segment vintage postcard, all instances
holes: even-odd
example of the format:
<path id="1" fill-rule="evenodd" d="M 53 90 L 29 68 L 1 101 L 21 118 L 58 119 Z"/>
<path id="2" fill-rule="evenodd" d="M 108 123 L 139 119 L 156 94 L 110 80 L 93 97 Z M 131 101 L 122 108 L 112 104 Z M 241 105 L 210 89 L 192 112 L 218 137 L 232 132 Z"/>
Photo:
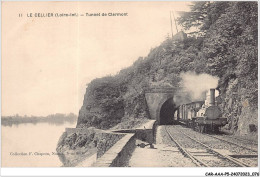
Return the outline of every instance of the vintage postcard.
<path id="1" fill-rule="evenodd" d="M 118 1 L 45 2 L 13 2 L 3 1 L 2 6 L 2 63 L 2 67 L 1 167 L 173 167 L 183 167 L 202 170 L 199 175 L 211 176 L 215 175 L 230 176 L 259 176 L 258 170 L 249 167 L 258 167 L 258 1 L 170 1 L 122 2 Z M 232 167 L 233 171 L 220 168 L 215 172 L 209 167 Z M 245 167 L 246 171 L 237 171 L 237 167 Z M 181 174 L 192 175 L 187 171 Z"/>

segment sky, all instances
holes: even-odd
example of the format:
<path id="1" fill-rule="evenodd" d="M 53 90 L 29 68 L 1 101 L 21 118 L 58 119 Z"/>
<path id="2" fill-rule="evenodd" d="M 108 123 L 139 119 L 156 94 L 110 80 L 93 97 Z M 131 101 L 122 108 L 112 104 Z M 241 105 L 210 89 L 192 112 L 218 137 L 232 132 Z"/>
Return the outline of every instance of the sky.
<path id="1" fill-rule="evenodd" d="M 118 73 L 121 69 L 129 66 L 141 56 L 145 57 L 149 53 L 150 49 L 155 47 L 165 40 L 166 36 L 171 33 L 170 20 L 169 15 L 170 11 L 189 11 L 188 2 L 2 2 L 2 115 L 12 115 L 16 114 L 29 116 L 34 115 L 44 116 L 56 113 L 68 113 L 72 112 L 78 114 L 79 110 L 82 105 L 85 92 L 88 83 L 97 78 Z M 86 16 L 87 13 L 127 13 L 127 16 Z M 73 13 L 84 14 L 84 16 L 74 17 L 55 17 L 56 14 L 61 14 L 63 13 Z M 39 17 L 34 13 L 53 13 L 54 17 Z M 173 26 L 173 33 L 176 33 L 175 26 Z M 175 13 L 176 18 L 179 15 Z"/>

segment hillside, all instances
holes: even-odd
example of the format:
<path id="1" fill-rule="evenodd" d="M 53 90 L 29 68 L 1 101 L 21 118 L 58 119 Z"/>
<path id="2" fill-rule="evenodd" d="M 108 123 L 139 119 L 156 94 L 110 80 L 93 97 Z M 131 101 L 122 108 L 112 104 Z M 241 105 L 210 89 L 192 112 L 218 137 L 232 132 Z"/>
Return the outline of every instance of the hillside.
<path id="1" fill-rule="evenodd" d="M 185 36 L 180 40 L 168 37 L 158 47 L 151 49 L 150 53 L 144 58 L 139 57 L 132 66 L 121 70 L 117 75 L 96 79 L 89 83 L 84 97 L 84 101 L 79 113 L 77 127 L 94 127 L 102 129 L 108 129 L 122 122 L 131 122 L 134 127 L 134 122 L 144 121 L 149 118 L 149 114 L 144 95 L 144 89 L 159 86 L 171 86 L 178 87 L 181 83 L 181 74 L 189 72 L 189 73 L 200 74 L 205 73 L 219 78 L 217 88 L 220 93 L 218 100 L 224 117 L 228 118 L 229 123 L 226 128 L 237 133 L 244 134 L 257 131 L 257 108 L 258 88 L 257 35 L 257 15 L 257 2 L 194 2 L 190 12 L 185 12 L 178 20 L 179 24 L 188 30 L 196 27 L 197 31 L 187 37 L 181 31 L 178 35 Z"/>

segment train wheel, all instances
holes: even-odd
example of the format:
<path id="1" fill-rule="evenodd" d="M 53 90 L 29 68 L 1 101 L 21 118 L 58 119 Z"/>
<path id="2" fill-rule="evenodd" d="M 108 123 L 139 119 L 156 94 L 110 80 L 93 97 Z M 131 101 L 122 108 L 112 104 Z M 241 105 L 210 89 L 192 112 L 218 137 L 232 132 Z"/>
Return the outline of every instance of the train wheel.
<path id="1" fill-rule="evenodd" d="M 205 126 L 203 125 L 201 125 L 200 128 L 200 132 L 203 133 L 204 133 Z"/>
<path id="2" fill-rule="evenodd" d="M 216 126 L 214 128 L 214 133 L 217 133 L 217 135 L 220 131 L 220 127 Z"/>
<path id="3" fill-rule="evenodd" d="M 208 133 L 208 126 L 206 124 L 204 127 L 204 133 Z"/>
<path id="4" fill-rule="evenodd" d="M 211 133 L 212 131 L 211 126 L 210 125 L 206 125 L 205 132 L 207 133 Z"/>
<path id="5" fill-rule="evenodd" d="M 201 132 L 201 125 L 198 125 L 198 132 L 202 133 Z"/>
<path id="6" fill-rule="evenodd" d="M 198 123 L 196 123 L 195 126 L 195 130 L 199 132 L 200 132 L 200 128 Z"/>
<path id="7" fill-rule="evenodd" d="M 192 125 L 192 128 L 195 132 L 196 130 L 196 124 L 194 122 Z"/>

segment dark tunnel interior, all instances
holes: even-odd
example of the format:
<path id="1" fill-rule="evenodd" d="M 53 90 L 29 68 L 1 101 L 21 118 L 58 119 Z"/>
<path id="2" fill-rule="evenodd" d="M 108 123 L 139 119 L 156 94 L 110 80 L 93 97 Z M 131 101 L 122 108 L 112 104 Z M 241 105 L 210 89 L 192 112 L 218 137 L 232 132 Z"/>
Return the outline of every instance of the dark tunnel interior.
<path id="1" fill-rule="evenodd" d="M 170 98 L 166 101 L 165 101 L 161 108 L 160 113 L 160 125 L 168 125 L 173 123 L 174 115 L 174 114 L 177 109 L 177 108 L 173 101 L 173 98 Z"/>

